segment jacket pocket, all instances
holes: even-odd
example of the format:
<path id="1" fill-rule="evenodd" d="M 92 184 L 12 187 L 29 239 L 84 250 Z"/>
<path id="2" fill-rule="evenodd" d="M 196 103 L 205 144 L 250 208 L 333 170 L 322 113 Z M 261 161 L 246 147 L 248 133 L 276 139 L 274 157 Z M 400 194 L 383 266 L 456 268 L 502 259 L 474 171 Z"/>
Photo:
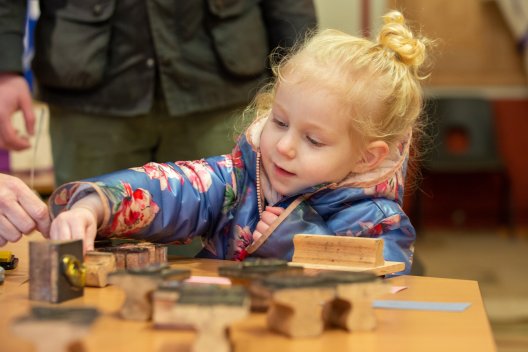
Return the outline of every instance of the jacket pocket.
<path id="1" fill-rule="evenodd" d="M 266 29 L 259 6 L 259 1 L 253 0 L 208 0 L 209 15 L 209 29 L 212 37 L 215 50 L 224 68 L 233 75 L 243 77 L 253 77 L 262 74 L 266 68 L 269 50 Z"/>
<path id="2" fill-rule="evenodd" d="M 66 2 L 57 0 L 47 0 L 42 5 L 41 13 L 35 33 L 35 56 L 32 66 L 39 83 L 47 87 L 73 89 L 87 89 L 98 85 L 103 79 L 107 62 L 111 32 L 111 20 L 115 7 L 115 0 L 71 0 Z"/>

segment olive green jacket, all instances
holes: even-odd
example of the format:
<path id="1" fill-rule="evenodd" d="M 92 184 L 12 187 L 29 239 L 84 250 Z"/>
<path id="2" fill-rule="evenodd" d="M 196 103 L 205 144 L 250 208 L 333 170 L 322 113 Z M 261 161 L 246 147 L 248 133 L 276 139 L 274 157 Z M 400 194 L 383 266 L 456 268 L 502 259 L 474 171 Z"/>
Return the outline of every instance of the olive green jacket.
<path id="1" fill-rule="evenodd" d="M 312 0 L 40 0 L 41 14 L 35 30 L 35 52 L 32 68 L 38 83 L 37 90 L 40 99 L 59 106 L 73 108 L 83 112 L 131 116 L 148 112 L 157 97 L 164 97 L 171 115 L 182 116 L 191 113 L 247 103 L 268 73 L 267 60 L 270 50 L 278 45 L 288 47 L 308 29 L 316 26 L 315 12 Z M 0 72 L 22 72 L 22 56 L 26 0 L 0 0 Z"/>

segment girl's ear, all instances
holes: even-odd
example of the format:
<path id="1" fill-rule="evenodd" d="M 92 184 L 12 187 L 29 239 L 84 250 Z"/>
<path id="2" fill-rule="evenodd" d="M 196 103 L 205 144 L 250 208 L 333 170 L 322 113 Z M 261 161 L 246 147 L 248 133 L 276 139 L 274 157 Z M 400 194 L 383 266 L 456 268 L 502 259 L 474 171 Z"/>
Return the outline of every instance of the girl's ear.
<path id="1" fill-rule="evenodd" d="M 361 159 L 357 162 L 355 172 L 362 173 L 370 171 L 376 168 L 379 164 L 383 162 L 389 153 L 389 148 L 387 143 L 383 141 L 377 141 L 369 143 L 367 147 L 364 151 Z"/>

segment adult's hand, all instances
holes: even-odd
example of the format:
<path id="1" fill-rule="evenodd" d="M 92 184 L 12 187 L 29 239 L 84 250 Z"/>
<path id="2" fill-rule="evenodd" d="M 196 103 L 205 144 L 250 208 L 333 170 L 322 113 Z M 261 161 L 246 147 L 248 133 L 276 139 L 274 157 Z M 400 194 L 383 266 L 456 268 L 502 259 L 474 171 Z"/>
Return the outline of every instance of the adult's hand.
<path id="1" fill-rule="evenodd" d="M 23 115 L 27 132 L 32 136 L 34 132 L 35 118 L 33 110 L 31 94 L 27 83 L 24 77 L 11 73 L 0 73 L 0 148 L 15 150 L 21 150 L 29 148 L 30 144 L 28 138 L 19 134 L 13 126 L 12 119 L 13 114 L 18 110 L 22 110 Z"/>
<path id="2" fill-rule="evenodd" d="M 48 237 L 50 225 L 50 218 L 47 205 L 20 179 L 10 175 L 0 174 L 0 246 L 4 245 L 8 242 L 15 242 L 19 240 L 23 234 L 27 234 L 36 229 L 42 233 L 45 237 Z"/>

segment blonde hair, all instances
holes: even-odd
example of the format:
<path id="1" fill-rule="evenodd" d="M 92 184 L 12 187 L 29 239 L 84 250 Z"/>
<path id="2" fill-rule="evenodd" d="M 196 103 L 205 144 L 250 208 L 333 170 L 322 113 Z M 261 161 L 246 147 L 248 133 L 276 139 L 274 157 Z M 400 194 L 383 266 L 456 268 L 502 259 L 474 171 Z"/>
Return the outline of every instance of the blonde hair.
<path id="1" fill-rule="evenodd" d="M 426 49 L 431 42 L 425 38 L 415 36 L 405 23 L 403 15 L 397 11 L 392 11 L 383 16 L 384 23 L 375 42 L 338 31 L 329 29 L 316 32 L 309 36 L 285 57 L 272 65 L 275 80 L 262 89 L 246 112 L 258 119 L 269 115 L 276 89 L 280 83 L 293 77 L 297 80 L 306 81 L 336 93 L 344 102 L 345 114 L 351 118 L 352 127 L 364 141 L 375 140 L 383 140 L 392 145 L 408 135 L 409 131 L 418 127 L 417 123 L 423 104 L 423 95 L 420 83 L 426 76 L 421 74 L 421 68 L 426 58 Z"/>

